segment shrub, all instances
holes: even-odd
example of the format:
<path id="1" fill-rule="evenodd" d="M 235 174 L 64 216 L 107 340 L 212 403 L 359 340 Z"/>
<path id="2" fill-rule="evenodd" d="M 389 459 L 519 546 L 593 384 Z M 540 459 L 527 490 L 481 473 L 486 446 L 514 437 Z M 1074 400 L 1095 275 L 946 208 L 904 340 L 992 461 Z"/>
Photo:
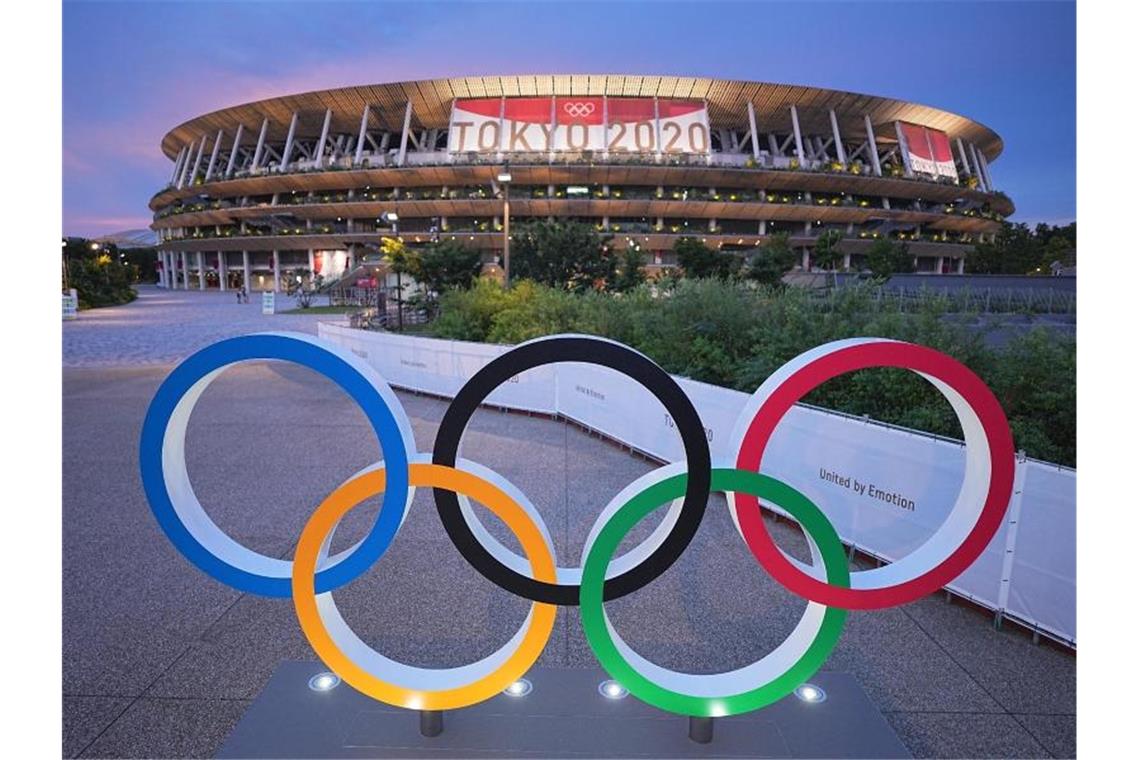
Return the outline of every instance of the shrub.
<path id="1" fill-rule="evenodd" d="M 495 282 L 479 281 L 470 289 L 444 294 L 441 317 L 431 326 L 434 335 L 453 339 L 514 343 L 557 332 L 580 332 L 618 340 L 650 356 L 669 372 L 750 393 L 783 364 L 809 348 L 834 340 L 871 335 L 928 345 L 963 362 L 986 381 L 1005 408 L 1017 445 L 1031 456 L 1069 465 L 1075 464 L 1075 341 L 1043 329 L 1031 331 L 996 349 L 985 345 L 985 335 L 993 326 L 972 327 L 946 317 L 950 304 L 944 296 L 924 295 L 916 311 L 899 311 L 897 302 L 878 300 L 875 287 L 852 286 L 834 290 L 826 297 L 798 288 L 758 287 L 753 283 L 712 279 L 683 279 L 671 285 L 643 284 L 622 295 L 599 292 L 579 294 L 522 281 L 506 292 Z M 949 404 L 922 378 L 906 370 L 875 368 L 829 380 L 803 399 L 808 403 L 947 436 L 961 437 L 961 430 Z"/>
<path id="2" fill-rule="evenodd" d="M 137 293 L 132 286 L 137 278 L 137 267 L 112 260 L 111 255 L 103 255 L 70 259 L 67 263 L 69 284 L 78 294 L 79 308 L 83 309 L 124 304 L 135 300 Z"/>

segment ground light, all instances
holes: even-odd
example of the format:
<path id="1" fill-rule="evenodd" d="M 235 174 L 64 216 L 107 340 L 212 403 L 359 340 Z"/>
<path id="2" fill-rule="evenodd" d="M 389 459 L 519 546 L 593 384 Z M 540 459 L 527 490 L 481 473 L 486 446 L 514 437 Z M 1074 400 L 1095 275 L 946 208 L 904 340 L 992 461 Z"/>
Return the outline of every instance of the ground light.
<path id="1" fill-rule="evenodd" d="M 520 678 L 512 683 L 505 689 L 503 693 L 512 697 L 521 697 L 525 696 L 531 692 L 533 688 L 532 684 L 528 679 Z"/>
<path id="2" fill-rule="evenodd" d="M 330 672 L 323 672 L 314 676 L 309 680 L 308 685 L 311 690 L 321 692 L 330 691 L 339 685 L 341 678 Z"/>
<path id="3" fill-rule="evenodd" d="M 819 686 L 809 683 L 805 683 L 795 689 L 795 694 L 801 701 L 809 703 L 819 703 L 825 701 L 827 697 L 826 692 Z"/>
<path id="4" fill-rule="evenodd" d="M 629 694 L 628 690 L 616 681 L 611 679 L 599 683 L 598 692 L 608 699 L 616 700 L 623 699 Z"/>

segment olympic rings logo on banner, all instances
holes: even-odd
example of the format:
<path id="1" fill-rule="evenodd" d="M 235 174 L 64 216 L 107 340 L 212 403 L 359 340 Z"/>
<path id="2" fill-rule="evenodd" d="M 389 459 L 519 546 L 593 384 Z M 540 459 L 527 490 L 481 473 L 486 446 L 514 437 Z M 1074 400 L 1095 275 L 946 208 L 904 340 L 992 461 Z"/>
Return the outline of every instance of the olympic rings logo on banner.
<path id="1" fill-rule="evenodd" d="M 563 106 L 564 111 L 572 117 L 582 117 L 591 115 L 595 111 L 596 107 L 594 103 L 590 102 L 565 102 Z"/>
<path id="2" fill-rule="evenodd" d="M 178 550 L 208 575 L 241 591 L 292 599 L 302 631 L 320 659 L 349 685 L 382 702 L 412 709 L 441 710 L 469 706 L 499 694 L 535 664 L 552 632 L 557 605 L 580 605 L 584 635 L 602 667 L 638 699 L 669 712 L 706 717 L 734 715 L 764 707 L 791 693 L 822 666 L 839 639 L 848 610 L 884 608 L 909 602 L 940 588 L 969 567 L 998 530 L 1012 491 L 1015 453 L 1008 423 L 997 399 L 976 375 L 952 358 L 923 346 L 876 338 L 837 341 L 809 350 L 774 372 L 749 399 L 733 430 L 734 461 L 714 464 L 699 414 L 675 380 L 651 359 L 621 343 L 594 337 L 562 334 L 519 344 L 486 364 L 462 387 L 443 417 L 432 454 L 417 453 L 407 416 L 391 388 L 370 366 L 349 351 L 303 334 L 265 333 L 224 340 L 199 351 L 177 366 L 160 386 L 145 416 L 140 443 L 140 467 L 145 494 L 161 527 Z M 767 444 L 781 419 L 805 394 L 830 378 L 869 367 L 898 367 L 919 373 L 947 398 L 960 421 L 966 440 L 966 473 L 948 518 L 920 547 L 894 563 L 870 570 L 850 571 L 840 538 L 822 510 L 796 489 L 761 472 Z M 261 359 L 290 361 L 329 377 L 359 404 L 379 440 L 383 460 L 347 479 L 322 501 L 303 528 L 292 562 L 259 554 L 228 537 L 208 516 L 193 491 L 186 468 L 185 434 L 193 408 L 208 385 L 229 365 Z M 602 509 L 587 537 L 578 567 L 558 566 L 552 539 L 539 512 L 521 491 L 493 470 L 459 457 L 461 435 L 474 412 L 498 386 L 528 369 L 561 362 L 580 362 L 610 368 L 640 383 L 665 406 L 681 437 L 686 459 L 657 468 L 628 485 Z M 750 665 L 726 673 L 694 675 L 665 669 L 642 657 L 621 639 L 606 615 L 604 604 L 652 583 L 674 563 L 695 536 L 711 492 L 725 492 L 735 526 L 758 563 L 781 584 L 808 601 L 799 622 L 782 645 Z M 361 641 L 338 612 L 332 592 L 366 572 L 391 544 L 406 516 L 417 487 L 431 487 L 444 529 L 466 560 L 491 582 L 533 603 L 521 628 L 504 646 L 475 664 L 443 669 L 412 667 L 387 658 Z M 808 565 L 785 555 L 768 534 L 759 509 L 760 500 L 787 513 L 805 532 L 813 561 Z M 358 504 L 382 493 L 382 506 L 366 537 L 330 558 L 331 535 L 343 517 Z M 523 556 L 502 545 L 479 521 L 472 500 L 491 511 L 515 535 Z M 664 520 L 642 542 L 615 559 L 614 554 L 635 525 L 667 503 Z"/>

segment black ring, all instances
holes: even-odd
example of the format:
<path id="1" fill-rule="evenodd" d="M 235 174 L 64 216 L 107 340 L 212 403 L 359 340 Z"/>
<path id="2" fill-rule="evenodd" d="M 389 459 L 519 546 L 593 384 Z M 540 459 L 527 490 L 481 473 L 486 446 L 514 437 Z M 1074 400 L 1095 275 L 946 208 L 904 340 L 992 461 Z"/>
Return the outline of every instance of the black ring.
<path id="1" fill-rule="evenodd" d="M 620 343 L 584 336 L 558 336 L 527 342 L 497 357 L 475 374 L 459 391 L 445 413 L 437 433 L 432 463 L 454 468 L 462 435 L 473 413 L 492 391 L 505 381 L 529 369 L 553 363 L 578 362 L 607 367 L 634 379 L 651 392 L 673 418 L 684 446 L 688 468 L 688 480 L 680 514 L 675 525 L 661 545 L 637 566 L 605 581 L 603 596 L 607 602 L 638 590 L 665 572 L 687 548 L 702 521 L 710 491 L 712 465 L 705 431 L 694 406 L 675 380 L 651 359 Z M 564 605 L 579 605 L 579 584 L 567 585 L 537 581 L 504 566 L 478 542 L 462 515 L 457 495 L 452 491 L 434 487 L 434 498 L 443 526 L 459 551 L 476 570 L 501 588 L 532 601 Z"/>

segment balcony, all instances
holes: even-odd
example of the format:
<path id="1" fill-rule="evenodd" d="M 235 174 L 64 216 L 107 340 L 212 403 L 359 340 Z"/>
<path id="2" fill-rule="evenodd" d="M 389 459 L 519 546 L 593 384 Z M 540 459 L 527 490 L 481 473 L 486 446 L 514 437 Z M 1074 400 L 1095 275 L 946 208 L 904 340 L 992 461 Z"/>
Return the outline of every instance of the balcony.
<path id="1" fill-rule="evenodd" d="M 847 166 L 835 161 L 807 160 L 801 163 L 796 158 L 770 155 L 762 150 L 758 158 L 749 153 L 667 154 L 593 151 L 541 153 L 453 153 L 446 151 L 407 152 L 403 165 L 391 154 L 365 154 L 358 165 L 350 155 L 318 165 L 310 160 L 294 161 L 284 170 L 276 163 L 254 170 L 239 170 L 230 177 L 214 176 L 207 184 L 200 177 L 179 190 L 170 184 L 151 201 L 169 193 L 174 197 L 190 196 L 200 192 L 198 188 L 253 179 L 321 175 L 320 189 L 335 188 L 335 176 L 342 172 L 353 174 L 338 183 L 343 186 L 365 184 L 356 177 L 383 176 L 383 169 L 415 176 L 417 170 L 437 168 L 471 169 L 486 168 L 484 172 L 466 172 L 455 175 L 461 179 L 479 179 L 475 184 L 490 184 L 496 167 L 509 163 L 515 171 L 541 167 L 551 169 L 579 167 L 592 168 L 664 170 L 682 168 L 724 170 L 732 171 L 724 181 L 730 186 L 784 189 L 799 185 L 803 180 L 754 183 L 746 179 L 748 175 L 768 176 L 784 174 L 801 178 L 805 175 L 895 182 L 928 186 L 945 186 L 953 192 L 976 192 L 974 178 L 966 177 L 960 184 L 948 178 L 906 177 L 899 165 L 884 165 L 881 176 L 875 174 L 871 166 L 858 161 L 850 162 Z M 810 181 L 804 189 L 813 190 L 822 183 Z M 526 182 L 531 179 L 521 175 L 515 180 Z M 709 185 L 717 186 L 711 175 Z M 677 184 L 666 181 L 660 184 Z"/>

